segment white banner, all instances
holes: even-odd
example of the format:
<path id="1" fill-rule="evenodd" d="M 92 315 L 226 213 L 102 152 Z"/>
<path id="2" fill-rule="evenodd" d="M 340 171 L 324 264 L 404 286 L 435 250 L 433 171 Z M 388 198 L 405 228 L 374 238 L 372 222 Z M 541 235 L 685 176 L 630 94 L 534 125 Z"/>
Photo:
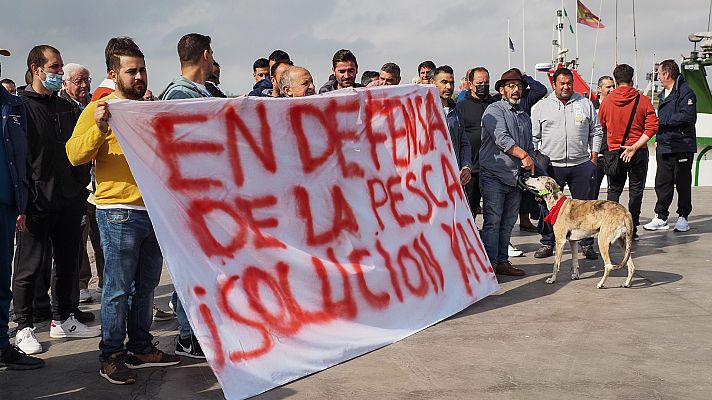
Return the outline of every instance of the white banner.
<path id="1" fill-rule="evenodd" d="M 187 309 L 191 324 L 228 399 L 249 397 L 407 337 L 463 309 L 498 289 L 496 278 L 482 246 L 459 181 L 459 174 L 437 92 L 432 86 L 406 85 L 395 87 L 349 90 L 297 99 L 202 99 L 161 102 L 118 101 L 110 105 L 112 125 L 140 188 L 181 301 Z"/>

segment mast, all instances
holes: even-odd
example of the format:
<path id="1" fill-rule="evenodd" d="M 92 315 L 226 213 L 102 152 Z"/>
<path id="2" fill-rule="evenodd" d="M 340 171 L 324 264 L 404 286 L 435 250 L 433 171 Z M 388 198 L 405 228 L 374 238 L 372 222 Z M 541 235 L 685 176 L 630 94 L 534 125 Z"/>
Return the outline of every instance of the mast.
<path id="1" fill-rule="evenodd" d="M 591 90 L 589 94 L 589 99 L 593 91 L 593 88 L 595 76 L 595 69 L 596 55 L 598 39 L 600 29 L 600 25 L 601 21 L 600 18 L 602 14 L 602 10 L 603 0 L 600 0 L 599 10 L 598 14 L 599 18 L 597 25 L 595 40 L 593 56 L 592 63 L 591 77 L 590 82 Z"/>
<path id="2" fill-rule="evenodd" d="M 511 69 L 511 50 L 510 43 L 511 39 L 510 32 L 510 21 L 511 20 L 507 19 L 507 45 L 508 65 L 508 69 Z"/>
<path id="3" fill-rule="evenodd" d="M 525 73 L 526 71 L 526 57 L 525 36 L 525 2 L 526 1 L 522 0 L 522 68 Z"/>
<path id="4" fill-rule="evenodd" d="M 638 89 L 638 74 L 639 76 L 638 67 L 638 57 L 637 40 L 636 29 L 635 6 L 635 0 L 632 0 L 633 14 L 633 27 L 634 49 L 634 59 L 635 79 L 634 86 Z"/>
<path id="5" fill-rule="evenodd" d="M 576 55 L 574 64 L 573 65 L 573 69 L 577 68 L 579 60 L 579 48 L 578 27 L 578 4 L 577 4 L 574 10 L 575 10 L 575 17 L 576 21 L 574 21 L 575 33 Z"/>
<path id="6" fill-rule="evenodd" d="M 618 0 L 616 0 L 615 3 L 615 66 L 619 65 L 618 64 Z"/>

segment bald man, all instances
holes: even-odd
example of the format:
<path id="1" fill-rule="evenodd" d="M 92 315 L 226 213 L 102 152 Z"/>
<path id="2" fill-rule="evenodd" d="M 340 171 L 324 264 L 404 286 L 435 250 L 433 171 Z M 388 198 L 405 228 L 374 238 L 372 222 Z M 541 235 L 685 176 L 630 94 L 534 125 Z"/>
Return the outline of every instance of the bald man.
<path id="1" fill-rule="evenodd" d="M 315 94 L 315 88 L 312 77 L 309 71 L 303 67 L 293 66 L 282 73 L 279 83 L 281 93 L 286 97 L 301 97 L 313 95 Z"/>

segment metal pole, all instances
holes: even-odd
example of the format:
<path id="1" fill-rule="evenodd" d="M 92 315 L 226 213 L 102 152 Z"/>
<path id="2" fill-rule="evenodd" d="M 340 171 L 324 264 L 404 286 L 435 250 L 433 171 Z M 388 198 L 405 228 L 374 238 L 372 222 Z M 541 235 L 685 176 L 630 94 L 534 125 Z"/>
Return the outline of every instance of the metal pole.
<path id="1" fill-rule="evenodd" d="M 595 41 L 594 48 L 592 64 L 592 69 L 591 76 L 590 85 L 592 89 L 591 92 L 593 92 L 593 87 L 595 76 L 595 69 L 596 55 L 598 39 L 600 28 L 603 0 L 601 0 L 600 3 L 598 16 L 599 18 L 597 25 Z M 589 94 L 589 99 L 591 96 Z"/>
<path id="2" fill-rule="evenodd" d="M 618 0 L 616 0 L 615 3 L 615 66 L 619 65 L 618 64 Z"/>
<path id="3" fill-rule="evenodd" d="M 522 0 L 522 66 L 523 72 L 526 72 L 526 57 L 525 36 L 525 2 L 526 1 Z"/>
<path id="4" fill-rule="evenodd" d="M 633 26 L 634 48 L 634 61 L 635 67 L 634 65 L 635 73 L 635 82 L 634 84 L 637 89 L 638 87 L 638 74 L 639 76 L 638 69 L 638 57 L 637 40 L 636 29 L 635 6 L 635 0 L 632 0 L 633 12 Z"/>
<path id="5" fill-rule="evenodd" d="M 576 68 L 579 60 L 579 47 L 578 28 L 578 3 L 575 9 L 575 19 L 574 23 L 575 29 L 576 52 L 576 60 L 574 64 L 574 68 Z"/>
<path id="6" fill-rule="evenodd" d="M 507 23 L 507 45 L 508 65 L 508 69 L 511 69 L 511 52 L 510 43 L 511 39 L 510 32 L 510 21 L 508 18 Z"/>

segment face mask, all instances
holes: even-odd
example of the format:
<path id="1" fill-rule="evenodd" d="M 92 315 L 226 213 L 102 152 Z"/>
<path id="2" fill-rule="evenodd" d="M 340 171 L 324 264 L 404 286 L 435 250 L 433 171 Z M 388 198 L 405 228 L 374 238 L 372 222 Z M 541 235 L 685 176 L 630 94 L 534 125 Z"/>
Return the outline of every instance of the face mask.
<path id="1" fill-rule="evenodd" d="M 482 84 L 480 85 L 476 85 L 475 88 L 475 93 L 478 98 L 483 99 L 489 96 L 489 85 L 487 84 Z"/>
<path id="2" fill-rule="evenodd" d="M 46 78 L 42 82 L 42 84 L 45 88 L 54 92 L 61 90 L 62 86 L 62 75 L 57 74 L 53 73 L 49 73 L 45 72 Z"/>

